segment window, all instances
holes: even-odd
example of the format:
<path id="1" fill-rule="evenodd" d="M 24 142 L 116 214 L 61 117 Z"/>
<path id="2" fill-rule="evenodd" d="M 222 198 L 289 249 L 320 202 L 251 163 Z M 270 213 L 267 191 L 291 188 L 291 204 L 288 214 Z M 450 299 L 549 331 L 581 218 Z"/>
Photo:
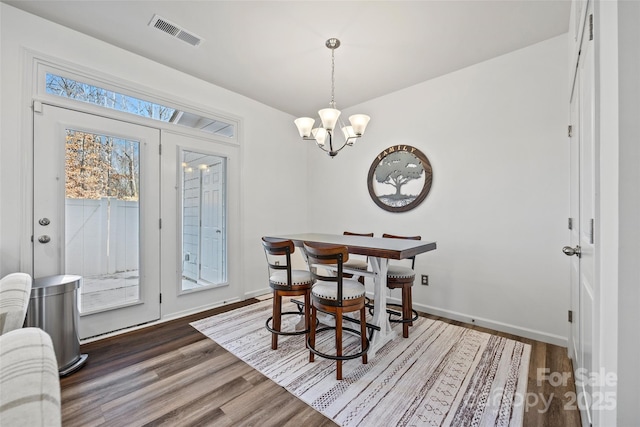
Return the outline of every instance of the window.
<path id="1" fill-rule="evenodd" d="M 205 286 L 226 284 L 227 280 L 226 257 L 226 162 L 225 158 L 192 151 L 182 151 L 181 159 L 182 181 L 183 266 L 182 281 L 182 290 L 194 289 Z"/>
<path id="2" fill-rule="evenodd" d="M 140 298 L 139 281 L 139 248 L 140 196 L 140 142 L 72 129 L 66 129 L 65 178 L 65 271 L 82 272 L 83 278 L 80 308 L 81 313 L 100 311 L 136 302 Z"/>
<path id="3" fill-rule="evenodd" d="M 236 138 L 236 126 L 232 122 L 203 116 L 122 93 L 49 72 L 45 73 L 45 92 L 52 95 L 89 103 L 103 107 L 152 119 L 167 123 L 176 124 L 227 138 Z"/>

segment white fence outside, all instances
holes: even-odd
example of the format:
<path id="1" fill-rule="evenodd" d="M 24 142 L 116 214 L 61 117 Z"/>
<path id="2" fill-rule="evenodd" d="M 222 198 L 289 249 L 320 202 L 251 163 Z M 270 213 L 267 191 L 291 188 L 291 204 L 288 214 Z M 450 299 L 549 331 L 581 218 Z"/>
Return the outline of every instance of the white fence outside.
<path id="1" fill-rule="evenodd" d="M 99 200 L 87 199 L 65 199 L 66 219 L 65 260 L 66 272 L 88 277 L 135 270 L 139 269 L 139 203 L 135 201 L 124 201 L 111 198 L 103 198 Z"/>

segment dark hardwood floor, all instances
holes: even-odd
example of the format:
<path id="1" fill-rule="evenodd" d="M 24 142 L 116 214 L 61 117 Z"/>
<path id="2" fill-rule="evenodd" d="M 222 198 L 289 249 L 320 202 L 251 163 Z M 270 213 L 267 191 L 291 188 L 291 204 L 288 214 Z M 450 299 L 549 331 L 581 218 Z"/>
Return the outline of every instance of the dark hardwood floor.
<path id="1" fill-rule="evenodd" d="M 88 362 L 82 369 L 61 380 L 63 426 L 205 426 L 336 426 L 332 421 L 310 407 L 191 327 L 189 322 L 258 301 L 249 300 L 83 345 L 80 350 L 89 355 Z M 572 377 L 566 385 L 552 386 L 555 381 L 539 380 L 538 369 L 547 369 L 554 380 L 562 373 L 572 374 L 571 364 L 564 348 L 439 318 L 444 321 L 485 331 L 532 344 L 527 397 L 528 407 L 525 413 L 525 426 L 580 426 L 578 410 L 571 408 L 571 394 L 574 390 Z"/>

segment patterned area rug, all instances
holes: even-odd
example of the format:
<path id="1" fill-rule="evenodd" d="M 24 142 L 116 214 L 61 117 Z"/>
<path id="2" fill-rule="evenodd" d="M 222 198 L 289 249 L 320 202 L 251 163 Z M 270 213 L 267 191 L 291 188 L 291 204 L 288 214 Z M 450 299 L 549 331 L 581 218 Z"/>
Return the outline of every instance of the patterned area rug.
<path id="1" fill-rule="evenodd" d="M 335 380 L 335 362 L 317 357 L 315 362 L 309 364 L 303 336 L 280 336 L 278 350 L 270 350 L 271 335 L 263 325 L 271 313 L 271 299 L 258 303 L 192 323 L 195 328 L 314 408 L 343 426 L 522 426 L 523 402 L 527 387 L 530 346 L 516 341 L 421 317 L 410 330 L 410 338 L 402 338 L 401 324 L 394 324 L 400 335 L 379 350 L 364 366 L 359 358 L 343 362 L 343 381 Z M 355 352 L 359 349 L 358 337 L 345 333 L 344 353 Z M 317 336 L 317 344 L 325 346 L 326 352 L 334 342 L 333 330 Z M 297 315 L 283 316 L 283 330 L 294 330 L 300 323 Z M 286 302 L 284 311 L 295 311 L 294 303 Z"/>

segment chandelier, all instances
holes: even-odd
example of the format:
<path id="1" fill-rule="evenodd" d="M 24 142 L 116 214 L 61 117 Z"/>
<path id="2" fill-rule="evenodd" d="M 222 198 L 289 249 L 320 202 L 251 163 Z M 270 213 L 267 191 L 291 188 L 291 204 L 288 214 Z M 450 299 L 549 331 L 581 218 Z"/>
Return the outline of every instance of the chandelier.
<path id="1" fill-rule="evenodd" d="M 336 108 L 336 104 L 334 99 L 335 83 L 335 59 L 334 55 L 335 51 L 340 45 L 340 41 L 336 38 L 329 38 L 324 45 L 331 50 L 331 95 L 330 108 L 321 109 L 317 112 L 321 120 L 322 126 L 314 128 L 315 119 L 308 117 L 297 118 L 294 122 L 298 129 L 300 136 L 305 140 L 315 140 L 318 147 L 329 154 L 329 156 L 334 157 L 346 146 L 352 146 L 358 138 L 362 136 L 371 117 L 363 114 L 356 114 L 349 117 L 350 125 L 345 125 L 340 118 L 341 111 Z M 336 125 L 342 130 L 343 141 L 339 142 L 336 140 L 334 132 Z"/>

